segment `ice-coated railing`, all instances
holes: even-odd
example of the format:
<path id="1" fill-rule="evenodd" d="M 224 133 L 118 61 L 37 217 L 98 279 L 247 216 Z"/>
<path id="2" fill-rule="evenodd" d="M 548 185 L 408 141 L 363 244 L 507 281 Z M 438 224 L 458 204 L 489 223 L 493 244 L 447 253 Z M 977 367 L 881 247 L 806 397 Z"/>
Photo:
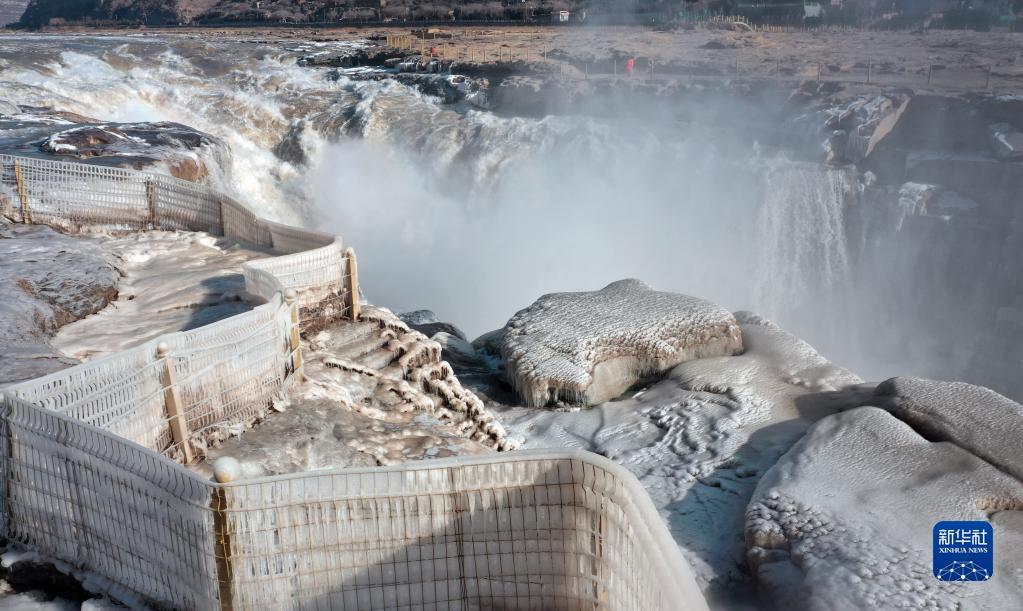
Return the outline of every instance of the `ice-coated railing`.
<path id="1" fill-rule="evenodd" d="M 604 458 L 581 451 L 526 451 L 418 462 L 389 468 L 324 470 L 222 484 L 205 479 L 178 462 L 200 452 L 207 434 L 254 419 L 295 380 L 301 365 L 298 324 L 357 315 L 354 253 L 342 250 L 341 238 L 265 222 L 239 203 L 204 187 L 149 173 L 0 155 L 0 212 L 15 220 L 52 224 L 72 231 L 178 229 L 226 235 L 289 254 L 244 264 L 247 291 L 268 300 L 251 311 L 192 331 L 169 334 L 134 348 L 4 389 L 0 396 L 0 525 L 2 535 L 82 572 L 115 597 L 131 604 L 191 609 L 316 608 L 359 609 L 706 609 L 703 598 L 669 531 L 634 475 Z"/>
<path id="2" fill-rule="evenodd" d="M 297 327 L 301 319 L 307 328 L 358 312 L 357 284 L 353 284 L 354 252 L 343 249 L 340 237 L 264 221 L 242 204 L 210 188 L 163 175 L 91 165 L 0 155 L 0 211 L 12 219 L 50 224 L 69 231 L 165 229 L 199 231 L 238 239 L 283 255 L 242 264 L 247 291 L 267 301 L 249 312 L 191 331 L 166 335 L 134 348 L 11 387 L 7 391 L 38 405 L 111 431 L 164 455 L 188 462 L 203 448 L 209 437 L 245 424 L 262 415 L 273 400 L 283 394 L 301 360 Z M 289 289 L 296 291 L 297 303 L 285 303 Z"/>

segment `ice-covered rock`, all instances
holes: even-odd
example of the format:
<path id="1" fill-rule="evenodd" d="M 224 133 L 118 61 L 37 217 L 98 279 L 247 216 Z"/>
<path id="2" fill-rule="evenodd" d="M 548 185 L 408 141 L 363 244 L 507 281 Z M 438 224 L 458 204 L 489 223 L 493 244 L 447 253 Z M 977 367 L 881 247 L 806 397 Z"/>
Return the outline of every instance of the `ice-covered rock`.
<path id="1" fill-rule="evenodd" d="M 480 357 L 473 346 L 464 339 L 454 334 L 442 331 L 431 336 L 431 339 L 441 345 L 442 352 L 448 361 L 463 361 L 469 363 L 473 363 L 479 361 Z"/>
<path id="2" fill-rule="evenodd" d="M 227 144 L 219 138 L 187 126 L 169 122 L 109 123 L 71 113 L 45 108 L 23 106 L 11 114 L 0 108 L 0 146 L 6 153 L 63 160 L 80 160 L 86 163 L 135 169 L 151 169 L 186 180 L 200 182 L 211 176 L 224 181 L 230 153 Z"/>
<path id="3" fill-rule="evenodd" d="M 987 388 L 964 383 L 898 377 L 887 380 L 878 386 L 875 393 L 879 398 L 878 406 L 886 409 L 931 441 L 949 441 L 1023 481 L 1023 406 Z"/>
<path id="4" fill-rule="evenodd" d="M 953 443 L 931 442 L 886 411 L 868 405 L 820 420 L 760 481 L 746 513 L 747 560 L 762 593 L 778 608 L 821 609 L 1015 609 L 1023 595 L 1023 483 Z M 940 582 L 931 575 L 932 526 L 941 520 L 990 520 L 996 529 L 994 578 L 981 586 Z M 902 389 L 919 398 L 948 394 L 939 388 L 921 392 L 918 386 L 894 384 L 892 390 Z"/>
<path id="5" fill-rule="evenodd" d="M 183 125 L 167 122 L 156 123 L 104 124 L 78 126 L 51 133 L 39 146 L 40 151 L 51 155 L 81 159 L 104 158 L 112 165 L 135 168 L 162 163 L 172 175 L 182 179 L 197 182 L 205 178 L 209 171 L 201 155 L 204 151 L 212 151 L 214 155 L 221 154 L 222 143 L 215 137 Z"/>
<path id="6" fill-rule="evenodd" d="M 439 323 L 440 322 L 435 313 L 432 310 L 424 309 L 399 313 L 398 316 L 402 321 L 411 326 Z"/>
<path id="7" fill-rule="evenodd" d="M 63 235 L 45 226 L 8 225 L 0 221 L 0 317 L 0 384 L 41 376 L 75 364 L 75 360 L 61 356 L 50 344 L 50 338 L 60 327 L 101 310 L 117 295 L 118 273 L 110 257 L 92 240 Z"/>
<path id="8" fill-rule="evenodd" d="M 513 317 L 505 326 L 501 352 L 508 376 L 522 398 L 531 406 L 543 406 L 557 402 L 593 405 L 615 398 L 644 376 L 665 371 L 682 362 L 700 358 L 733 355 L 742 352 L 742 338 L 738 323 L 728 310 L 698 298 L 653 290 L 638 280 L 629 279 L 615 282 L 596 292 L 558 293 L 545 295 Z"/>
<path id="9" fill-rule="evenodd" d="M 403 322 L 413 329 L 422 333 L 428 337 L 432 337 L 439 333 L 444 333 L 453 335 L 462 340 L 467 340 L 465 334 L 459 329 L 453 325 L 439 320 L 433 311 L 424 309 L 401 313 L 398 316 Z"/>
<path id="10" fill-rule="evenodd" d="M 859 406 L 872 395 L 875 385 L 863 385 L 858 377 L 821 356 L 813 347 L 764 318 L 746 311 L 734 313 L 741 326 L 744 350 L 741 355 L 697 359 L 676 365 L 662 380 L 631 394 L 586 410 L 508 408 L 498 413 L 512 436 L 523 436 L 526 448 L 583 448 L 606 456 L 635 473 L 667 520 L 670 528 L 709 599 L 723 608 L 749 608 L 755 592 L 745 568 L 744 513 L 759 479 L 816 421 L 844 409 Z"/>

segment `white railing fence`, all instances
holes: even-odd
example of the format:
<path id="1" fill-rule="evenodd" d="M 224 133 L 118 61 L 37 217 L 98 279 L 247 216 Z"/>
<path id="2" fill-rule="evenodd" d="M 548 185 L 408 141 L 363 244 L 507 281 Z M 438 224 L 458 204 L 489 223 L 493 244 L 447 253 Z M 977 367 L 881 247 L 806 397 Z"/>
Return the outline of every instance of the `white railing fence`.
<path id="1" fill-rule="evenodd" d="M 253 310 L 195 330 L 165 335 L 135 348 L 3 389 L 0 398 L 0 535 L 72 566 L 125 603 L 191 609 L 235 609 L 301 607 L 349 609 L 467 609 L 490 608 L 611 609 L 706 609 L 705 603 L 667 528 L 636 479 L 623 468 L 590 453 L 529 451 L 411 463 L 393 468 L 328 470 L 249 479 L 225 485 L 208 480 L 183 466 L 201 454 L 210 436 L 255 419 L 298 378 L 301 368 L 299 329 L 358 314 L 358 285 L 354 254 L 337 237 L 263 221 L 243 205 L 204 186 L 143 172 L 0 155 L 0 213 L 21 222 L 45 222 L 69 231 L 179 229 L 226 235 L 287 254 L 244 264 L 247 291 L 267 301 Z"/>

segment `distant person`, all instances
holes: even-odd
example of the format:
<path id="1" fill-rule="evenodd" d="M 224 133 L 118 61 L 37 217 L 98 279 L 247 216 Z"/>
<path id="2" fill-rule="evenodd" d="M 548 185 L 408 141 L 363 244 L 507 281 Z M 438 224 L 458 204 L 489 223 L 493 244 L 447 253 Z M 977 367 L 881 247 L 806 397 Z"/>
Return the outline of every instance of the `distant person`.
<path id="1" fill-rule="evenodd" d="M 629 77 L 632 77 L 634 72 L 635 60 L 633 57 L 629 57 L 626 62 L 626 72 Z"/>

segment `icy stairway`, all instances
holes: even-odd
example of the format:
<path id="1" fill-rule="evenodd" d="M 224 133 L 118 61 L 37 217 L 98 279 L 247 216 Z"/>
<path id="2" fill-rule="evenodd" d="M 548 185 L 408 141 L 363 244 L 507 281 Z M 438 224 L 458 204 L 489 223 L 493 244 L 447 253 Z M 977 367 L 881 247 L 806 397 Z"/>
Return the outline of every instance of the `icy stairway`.
<path id="1" fill-rule="evenodd" d="M 514 443 L 506 437 L 505 431 L 476 395 L 462 386 L 449 365 L 441 360 L 441 346 L 407 325 L 387 310 L 365 307 L 358 322 L 346 322 L 306 337 L 304 354 L 306 385 L 318 386 L 330 395 L 342 397 L 347 406 L 382 420 L 398 422 L 407 419 L 409 413 L 427 413 L 462 436 L 496 450 L 513 449 Z"/>

